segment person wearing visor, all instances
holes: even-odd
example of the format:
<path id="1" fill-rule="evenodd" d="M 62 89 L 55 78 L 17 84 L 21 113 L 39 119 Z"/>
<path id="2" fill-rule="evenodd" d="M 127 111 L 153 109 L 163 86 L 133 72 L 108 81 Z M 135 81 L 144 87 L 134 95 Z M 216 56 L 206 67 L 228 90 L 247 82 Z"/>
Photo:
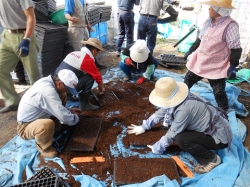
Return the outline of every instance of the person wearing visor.
<path id="1" fill-rule="evenodd" d="M 141 84 L 146 80 L 150 80 L 153 75 L 156 68 L 158 64 L 158 60 L 155 58 L 153 56 L 150 52 L 145 41 L 146 40 L 138 40 L 133 44 L 131 44 L 126 47 L 120 55 L 121 61 L 119 65 L 121 69 L 126 75 L 124 78 L 125 82 L 131 79 L 131 73 L 138 74 L 142 74 L 142 76 L 137 80 L 137 84 Z"/>
<path id="2" fill-rule="evenodd" d="M 75 74 L 71 70 L 63 69 L 57 74 L 39 79 L 33 86 L 28 89 L 21 99 L 17 113 L 17 132 L 20 137 L 25 140 L 36 139 L 36 147 L 37 149 L 43 157 L 50 158 L 56 157 L 58 154 L 57 150 L 53 147 L 52 147 L 55 124 L 51 117 L 53 116 L 57 118 L 62 124 L 71 126 L 77 124 L 79 120 L 78 114 L 82 113 L 79 109 L 73 108 L 69 110 L 65 107 L 67 99 L 67 94 L 68 90 L 74 93 L 76 93 L 75 87 L 78 83 L 78 79 Z"/>
<path id="3" fill-rule="evenodd" d="M 227 117 L 226 113 L 219 108 L 214 106 L 210 103 L 198 96 L 190 93 L 189 89 L 185 83 L 181 82 L 176 82 L 173 78 L 165 77 L 158 80 L 155 85 L 155 89 L 149 94 L 149 101 L 159 109 L 146 120 L 144 120 L 140 126 L 132 124 L 128 128 L 128 134 L 132 134 L 139 135 L 150 129 L 163 119 L 163 125 L 167 127 L 170 126 L 166 134 L 159 139 L 155 144 L 147 146 L 156 154 L 162 154 L 166 151 L 168 146 L 174 141 L 176 142 L 181 149 L 191 154 L 198 162 L 198 163 L 194 169 L 197 173 L 205 173 L 210 171 L 221 163 L 221 158 L 210 150 L 216 150 L 223 149 L 227 147 L 230 148 L 230 144 L 232 139 L 232 134 Z"/>
<path id="4" fill-rule="evenodd" d="M 81 49 L 81 51 L 75 51 L 67 55 L 61 64 L 57 67 L 56 72 L 56 73 L 63 69 L 68 69 L 74 72 L 78 78 L 79 80 L 78 84 L 76 86 L 76 90 L 77 90 L 79 94 L 72 94 L 74 98 L 78 99 L 79 97 L 79 109 L 82 110 L 96 110 L 100 108 L 99 106 L 94 105 L 90 103 L 89 99 L 91 94 L 91 90 L 94 84 L 95 80 L 98 85 L 98 90 L 99 94 L 103 94 L 105 92 L 105 88 L 103 82 L 102 76 L 97 67 L 95 63 L 95 57 L 98 55 L 99 51 L 104 51 L 106 50 L 102 47 L 102 43 L 98 40 L 94 38 L 90 38 L 86 41 L 82 41 L 82 43 L 86 46 Z"/>
<path id="5" fill-rule="evenodd" d="M 226 77 L 231 79 L 236 77 L 236 67 L 238 66 L 242 51 L 240 42 L 239 25 L 229 16 L 234 8 L 231 0 L 223 0 L 219 1 L 213 0 L 208 1 L 200 2 L 202 4 L 210 5 L 209 12 L 209 19 L 205 22 L 204 26 L 200 31 L 199 37 L 197 39 L 190 48 L 188 52 L 185 54 L 184 58 L 188 57 L 188 61 L 186 65 L 188 70 L 185 76 L 184 81 L 190 89 L 195 83 L 196 83 L 204 78 L 207 78 L 210 85 L 212 87 L 215 99 L 219 107 L 226 111 L 229 109 L 227 95 L 225 90 L 226 82 Z"/>

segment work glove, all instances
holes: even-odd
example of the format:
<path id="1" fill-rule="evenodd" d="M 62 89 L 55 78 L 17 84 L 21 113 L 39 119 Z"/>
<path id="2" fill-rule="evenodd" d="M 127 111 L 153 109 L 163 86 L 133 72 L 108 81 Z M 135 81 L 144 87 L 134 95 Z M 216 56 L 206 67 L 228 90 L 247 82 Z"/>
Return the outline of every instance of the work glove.
<path id="1" fill-rule="evenodd" d="M 132 62 L 131 58 L 126 58 L 125 60 L 125 64 L 129 66 L 133 63 Z"/>
<path id="2" fill-rule="evenodd" d="M 139 78 L 136 82 L 137 84 L 141 84 L 145 81 L 145 77 L 143 77 Z"/>
<path id="3" fill-rule="evenodd" d="M 232 79 L 236 77 L 236 66 L 232 64 L 231 64 L 228 70 L 227 71 L 227 75 L 229 79 Z"/>
<path id="4" fill-rule="evenodd" d="M 151 149 L 154 154 L 162 154 L 166 149 L 169 145 L 166 141 L 165 143 L 164 137 L 164 135 L 160 140 L 153 145 L 147 145 L 147 147 L 149 147 Z"/>
<path id="5" fill-rule="evenodd" d="M 23 39 L 21 43 L 19 44 L 17 48 L 17 52 L 19 53 L 18 57 L 24 57 L 28 56 L 29 52 L 29 47 L 30 41 L 26 39 Z"/>
<path id="6" fill-rule="evenodd" d="M 187 51 L 184 56 L 184 58 L 186 61 L 188 57 L 192 52 L 191 51 Z"/>
<path id="7" fill-rule="evenodd" d="M 128 130 L 129 128 L 128 132 L 127 130 L 128 134 L 132 134 L 139 135 L 144 133 L 145 131 L 142 126 L 138 126 L 133 124 L 130 125 L 132 126 L 128 126 Z"/>

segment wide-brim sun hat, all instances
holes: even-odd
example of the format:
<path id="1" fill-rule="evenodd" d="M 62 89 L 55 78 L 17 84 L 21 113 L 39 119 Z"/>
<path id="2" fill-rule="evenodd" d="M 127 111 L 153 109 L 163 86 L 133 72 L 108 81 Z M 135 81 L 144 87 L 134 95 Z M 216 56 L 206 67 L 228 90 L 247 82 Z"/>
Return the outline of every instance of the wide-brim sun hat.
<path id="1" fill-rule="evenodd" d="M 98 39 L 94 38 L 90 38 L 86 41 L 81 41 L 82 44 L 87 45 L 87 44 L 92 46 L 98 49 L 99 49 L 99 50 L 104 52 L 105 50 L 102 46 L 101 40 L 100 42 Z"/>
<path id="2" fill-rule="evenodd" d="M 130 57 L 133 61 L 137 63 L 141 63 L 145 62 L 148 58 L 150 51 L 148 48 L 145 40 L 139 40 L 141 39 L 137 40 L 133 46 L 129 48 L 130 52 Z"/>
<path id="3" fill-rule="evenodd" d="M 204 4 L 211 6 L 214 6 L 224 8 L 235 9 L 235 8 L 232 4 L 232 0 L 210 0 L 208 1 L 199 1 L 199 3 Z"/>
<path id="4" fill-rule="evenodd" d="M 167 77 L 163 77 L 165 78 L 160 78 L 155 84 L 155 89 L 150 93 L 149 97 L 149 101 L 154 105 L 160 107 L 174 107 L 178 105 L 184 101 L 188 95 L 189 91 L 189 90 L 186 84 L 182 82 L 176 82 L 173 78 Z"/>

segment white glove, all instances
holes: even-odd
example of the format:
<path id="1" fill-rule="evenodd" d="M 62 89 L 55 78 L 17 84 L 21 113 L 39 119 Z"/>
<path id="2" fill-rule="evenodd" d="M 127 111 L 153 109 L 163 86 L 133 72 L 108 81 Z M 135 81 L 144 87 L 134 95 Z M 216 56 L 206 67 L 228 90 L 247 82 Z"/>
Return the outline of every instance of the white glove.
<path id="1" fill-rule="evenodd" d="M 147 147 L 149 147 L 151 149 L 152 153 L 156 154 L 160 154 L 160 153 L 153 149 L 155 148 L 151 145 L 147 145 Z"/>
<path id="2" fill-rule="evenodd" d="M 128 126 L 128 130 L 129 128 L 128 132 L 127 130 L 128 134 L 132 134 L 139 135 L 145 132 L 145 130 L 141 127 L 143 126 L 139 126 L 132 124 L 130 125 L 132 126 Z"/>

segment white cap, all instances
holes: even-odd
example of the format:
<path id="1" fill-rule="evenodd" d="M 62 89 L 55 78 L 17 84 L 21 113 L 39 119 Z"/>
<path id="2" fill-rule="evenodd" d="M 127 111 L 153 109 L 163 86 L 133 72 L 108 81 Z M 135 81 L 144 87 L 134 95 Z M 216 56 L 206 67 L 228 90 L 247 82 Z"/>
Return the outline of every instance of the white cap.
<path id="1" fill-rule="evenodd" d="M 78 78 L 77 77 L 73 71 L 67 69 L 63 69 L 58 72 L 58 77 L 67 87 L 67 88 L 72 95 L 75 96 L 77 95 L 77 92 L 75 88 L 78 82 Z"/>

